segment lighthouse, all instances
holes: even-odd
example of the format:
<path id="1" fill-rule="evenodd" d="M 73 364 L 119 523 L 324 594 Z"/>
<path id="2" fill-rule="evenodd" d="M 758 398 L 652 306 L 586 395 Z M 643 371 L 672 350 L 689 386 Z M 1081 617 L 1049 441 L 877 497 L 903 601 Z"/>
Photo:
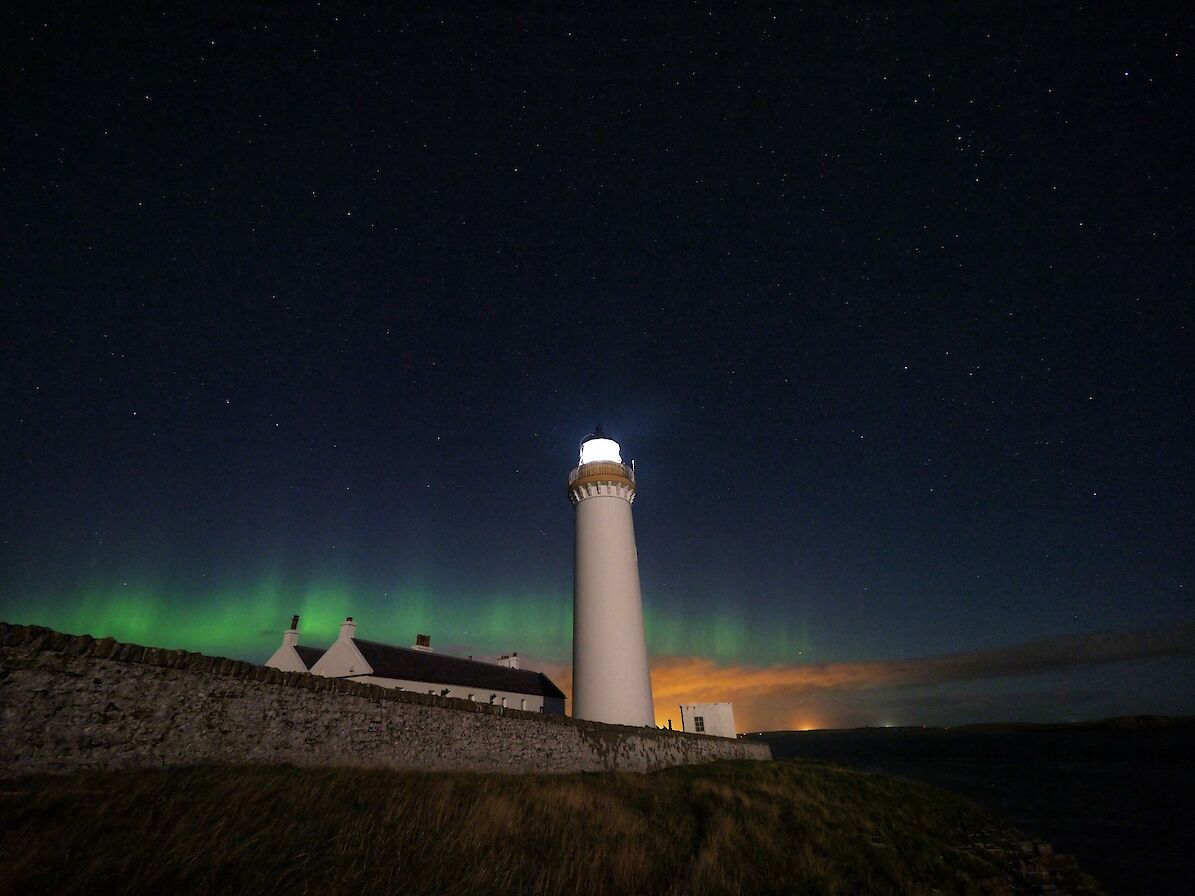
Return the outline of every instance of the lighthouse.
<path id="1" fill-rule="evenodd" d="M 631 507 L 636 495 L 635 468 L 623 462 L 619 444 L 603 434 L 600 427 L 581 443 L 579 462 L 569 476 L 568 492 L 576 513 L 573 654 L 573 714 L 576 718 L 636 726 L 655 725 L 643 616 L 641 593 Z"/>

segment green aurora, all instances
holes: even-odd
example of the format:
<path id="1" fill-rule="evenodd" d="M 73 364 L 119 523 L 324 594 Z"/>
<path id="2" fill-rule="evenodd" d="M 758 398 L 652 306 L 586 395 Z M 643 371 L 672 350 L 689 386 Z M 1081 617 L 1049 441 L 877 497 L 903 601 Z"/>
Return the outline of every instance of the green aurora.
<path id="1" fill-rule="evenodd" d="M 431 633 L 436 644 L 470 649 L 480 655 L 516 650 L 547 661 L 568 662 L 571 654 L 572 600 L 570 593 L 525 593 L 447 594 L 425 585 L 376 590 L 330 580 L 309 582 L 301 587 L 284 586 L 280 577 L 266 576 L 251 584 L 196 588 L 132 581 L 83 586 L 65 594 L 44 595 L 11 593 L 0 596 L 0 618 L 13 623 L 40 625 L 62 631 L 261 662 L 273 652 L 293 613 L 301 614 L 302 643 L 321 647 L 335 639 L 340 621 L 351 615 L 357 620 L 359 637 L 397 644 L 412 643 L 417 632 Z M 692 612 L 680 607 L 660 608 L 645 594 L 645 622 L 652 656 L 701 656 L 722 663 L 745 661 L 769 663 L 791 660 L 799 650 L 809 655 L 808 626 L 784 618 L 748 622 L 728 612 Z"/>

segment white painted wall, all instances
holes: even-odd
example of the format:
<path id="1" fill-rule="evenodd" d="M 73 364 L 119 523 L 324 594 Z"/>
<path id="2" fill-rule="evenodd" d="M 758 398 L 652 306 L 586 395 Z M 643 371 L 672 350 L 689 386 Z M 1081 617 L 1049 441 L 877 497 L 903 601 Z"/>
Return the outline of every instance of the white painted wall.
<path id="1" fill-rule="evenodd" d="M 292 629 L 284 632 L 282 646 L 266 661 L 265 666 L 288 672 L 305 672 L 309 671 L 295 649 L 299 638 L 299 631 Z"/>
<path id="2" fill-rule="evenodd" d="M 728 702 L 720 703 L 688 704 L 680 705 L 682 728 L 686 732 L 733 738 L 737 736 L 733 712 L 733 704 Z M 696 722 L 698 718 L 702 719 L 704 731 L 698 731 Z"/>
<path id="3" fill-rule="evenodd" d="M 338 638 L 310 670 L 314 674 L 329 677 L 345 677 L 371 674 L 373 670 L 357 649 L 352 640 L 355 635 L 356 624 L 350 620 L 346 620 L 341 626 Z"/>
<path id="4" fill-rule="evenodd" d="M 625 486 L 587 488 L 576 504 L 573 659 L 573 717 L 636 726 L 655 725 L 631 505 L 635 491 Z"/>
<path id="5" fill-rule="evenodd" d="M 502 705 L 505 698 L 507 708 L 538 712 L 542 711 L 544 703 L 542 696 L 515 692 L 495 691 L 491 689 L 473 688 L 443 683 L 412 681 L 370 676 L 355 677 L 351 680 L 379 685 L 388 688 L 400 687 L 404 690 L 416 693 L 440 695 L 442 690 L 448 689 L 449 693 L 443 696 L 459 699 L 468 699 L 471 693 L 475 703 L 490 703 L 490 694 L 497 694 L 492 702 L 496 705 Z"/>
<path id="6" fill-rule="evenodd" d="M 265 666 L 288 672 L 305 672 L 309 671 L 293 646 L 283 645 L 266 661 Z"/>

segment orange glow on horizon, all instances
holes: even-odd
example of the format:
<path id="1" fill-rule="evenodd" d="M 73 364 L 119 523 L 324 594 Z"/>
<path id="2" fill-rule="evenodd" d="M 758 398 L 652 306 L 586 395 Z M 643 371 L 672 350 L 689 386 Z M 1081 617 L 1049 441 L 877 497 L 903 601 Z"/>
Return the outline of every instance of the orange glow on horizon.
<path id="1" fill-rule="evenodd" d="M 1058 637 L 988 649 L 918 657 L 827 663 L 779 663 L 765 666 L 742 664 L 719 665 L 707 658 L 678 656 L 653 657 L 650 664 L 656 724 L 666 726 L 670 718 L 678 728 L 680 703 L 733 703 L 737 731 L 802 730 L 864 724 L 881 711 L 874 707 L 860 719 L 859 703 L 875 701 L 850 694 L 940 685 L 949 682 L 968 682 L 1157 657 L 1195 654 L 1195 623 L 1185 623 L 1162 629 Z M 571 690 L 571 669 L 568 665 L 545 664 L 541 667 L 568 695 Z M 879 717 L 891 721 L 890 708 Z"/>
<path id="2" fill-rule="evenodd" d="M 665 728 L 671 718 L 674 728 L 680 731 L 679 704 L 729 702 L 733 704 L 736 726 L 738 733 L 768 730 L 812 730 L 824 726 L 822 715 L 810 699 L 810 691 L 834 686 L 841 675 L 839 671 L 819 675 L 815 667 L 780 665 L 764 667 L 742 665 L 720 666 L 707 659 L 695 657 L 671 657 L 652 661 L 652 682 L 656 724 Z"/>
<path id="3" fill-rule="evenodd" d="M 679 704 L 729 702 L 733 704 L 736 726 L 738 733 L 768 730 L 809 730 L 828 726 L 820 708 L 810 700 L 810 691 L 833 686 L 840 672 L 819 676 L 816 667 L 778 665 L 766 667 L 740 665 L 719 666 L 709 659 L 695 657 L 654 658 L 650 663 L 654 705 L 654 722 L 658 727 L 667 728 L 670 719 L 674 730 L 682 730 Z M 567 713 L 572 712 L 572 686 L 571 665 L 539 662 L 538 668 L 550 677 L 566 695 Z"/>

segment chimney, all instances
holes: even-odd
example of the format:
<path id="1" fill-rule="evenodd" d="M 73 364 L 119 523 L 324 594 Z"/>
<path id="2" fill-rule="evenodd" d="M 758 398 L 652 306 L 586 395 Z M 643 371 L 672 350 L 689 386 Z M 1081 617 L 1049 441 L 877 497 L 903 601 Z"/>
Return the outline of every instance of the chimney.
<path id="1" fill-rule="evenodd" d="M 497 665 L 514 669 L 520 669 L 520 663 L 517 652 L 511 653 L 513 654 L 500 656 L 497 660 Z"/>
<path id="2" fill-rule="evenodd" d="M 290 629 L 284 633 L 283 642 L 283 646 L 295 647 L 299 642 L 299 633 L 298 629 L 299 615 L 293 615 Z"/>
<path id="3" fill-rule="evenodd" d="M 354 638 L 356 625 L 352 616 L 347 616 L 345 622 L 341 623 L 339 638 L 341 640 L 346 640 Z"/>
<path id="4" fill-rule="evenodd" d="M 430 636 L 425 634 L 419 633 L 416 638 L 416 642 L 412 649 L 427 652 L 432 652 Z"/>

